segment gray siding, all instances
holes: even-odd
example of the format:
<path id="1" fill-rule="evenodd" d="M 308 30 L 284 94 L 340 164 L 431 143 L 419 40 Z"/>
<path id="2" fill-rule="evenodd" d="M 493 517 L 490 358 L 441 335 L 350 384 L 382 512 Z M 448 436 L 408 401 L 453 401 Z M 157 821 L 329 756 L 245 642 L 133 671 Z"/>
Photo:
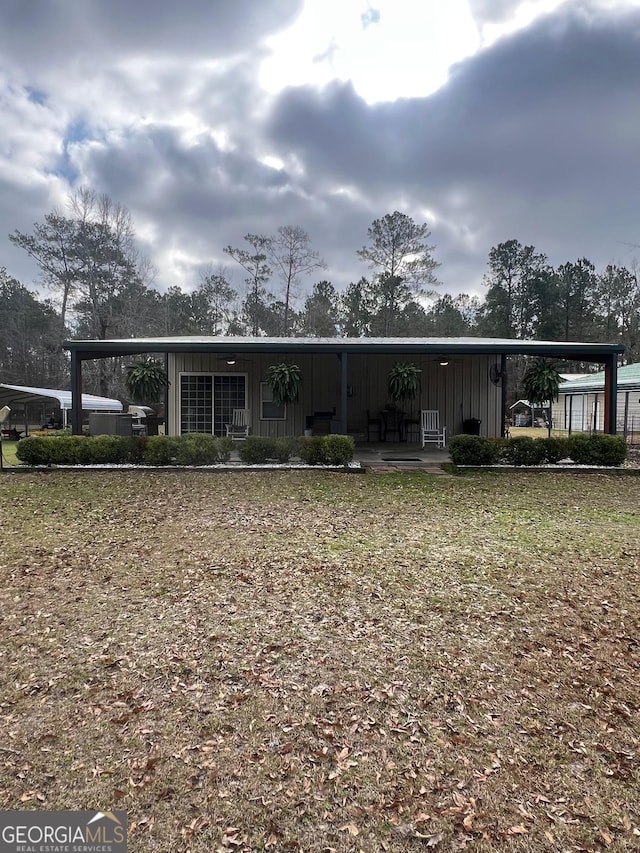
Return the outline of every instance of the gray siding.
<path id="1" fill-rule="evenodd" d="M 169 399 L 168 426 L 170 434 L 177 434 L 179 426 L 179 394 L 181 373 L 239 374 L 247 376 L 247 406 L 252 412 L 252 433 L 267 436 L 298 435 L 303 433 L 306 417 L 316 412 L 334 412 L 338 425 L 341 417 L 341 361 L 335 354 L 283 356 L 276 353 L 242 355 L 234 366 L 227 366 L 223 355 L 212 353 L 169 354 Z M 489 367 L 496 361 L 495 357 L 482 355 L 453 357 L 445 367 L 432 358 L 412 357 L 405 359 L 394 356 L 355 354 L 348 357 L 347 381 L 350 395 L 347 399 L 347 424 L 349 433 L 363 434 L 366 423 L 366 412 L 377 413 L 388 404 L 387 373 L 396 362 L 405 360 L 416 364 L 422 371 L 419 398 L 404 405 L 405 411 L 416 416 L 420 409 L 437 409 L 449 436 L 462 432 L 463 420 L 476 417 L 482 421 L 481 435 L 500 436 L 501 388 L 489 382 Z M 299 402 L 287 407 L 287 421 L 260 421 L 260 382 L 265 380 L 269 365 L 285 360 L 292 360 L 300 366 L 305 381 Z"/>

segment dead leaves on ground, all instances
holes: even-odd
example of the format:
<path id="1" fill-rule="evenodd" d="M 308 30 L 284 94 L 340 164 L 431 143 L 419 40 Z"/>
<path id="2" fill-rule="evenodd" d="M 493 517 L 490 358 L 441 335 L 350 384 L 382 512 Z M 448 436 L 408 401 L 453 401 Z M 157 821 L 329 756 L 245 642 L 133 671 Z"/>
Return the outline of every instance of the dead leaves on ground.
<path id="1" fill-rule="evenodd" d="M 631 849 L 640 842 L 637 796 L 639 731 L 638 487 L 633 480 L 597 477 L 592 498 L 585 498 L 585 480 L 505 478 L 465 482 L 412 477 L 253 476 L 226 478 L 132 475 L 99 493 L 84 494 L 89 507 L 77 524 L 86 474 L 52 482 L 65 501 L 60 518 L 47 511 L 23 474 L 17 486 L 24 517 L 10 520 L 16 535 L 25 535 L 31 517 L 43 522 L 39 535 L 2 565 L 2 709 L 7 735 L 0 753 L 0 805 L 4 808 L 62 808 L 110 805 L 128 810 L 132 851 L 287 850 L 564 850 Z M 136 485 L 149 490 L 145 515 L 136 514 Z M 557 516 L 570 508 L 572 530 Z"/>

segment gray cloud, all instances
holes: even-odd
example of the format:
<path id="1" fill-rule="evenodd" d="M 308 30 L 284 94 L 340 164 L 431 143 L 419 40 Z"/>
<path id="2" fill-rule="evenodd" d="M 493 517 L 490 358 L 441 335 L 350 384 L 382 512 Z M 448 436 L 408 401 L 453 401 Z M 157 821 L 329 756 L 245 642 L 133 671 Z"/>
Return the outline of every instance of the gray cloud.
<path id="1" fill-rule="evenodd" d="M 0 47 L 6 60 L 13 60 L 22 68 L 35 72 L 58 63 L 78 65 L 86 60 L 94 64 L 144 56 L 167 57 L 183 52 L 191 58 L 221 57 L 246 50 L 247 45 L 257 43 L 266 34 L 272 34 L 289 25 L 302 8 L 302 0 L 232 0 L 191 0 L 187 3 L 163 0 L 28 0 L 4 0 L 0 14 Z"/>
<path id="2" fill-rule="evenodd" d="M 226 244 L 241 245 L 244 233 L 272 233 L 282 224 L 300 224 L 330 265 L 324 275 L 340 287 L 368 272 L 354 254 L 365 242 L 370 221 L 397 208 L 431 225 L 444 291 L 478 292 L 490 247 L 513 236 L 547 253 L 554 264 L 585 255 L 598 264 L 629 261 L 631 250 L 620 241 L 640 242 L 636 180 L 640 130 L 636 106 L 640 74 L 639 11 L 605 13 L 594 8 L 566 8 L 454 67 L 448 84 L 432 96 L 369 106 L 346 84 L 335 83 L 320 91 L 305 87 L 291 88 L 273 99 L 259 88 L 257 76 L 266 37 L 292 19 L 299 3 L 260 3 L 261 14 L 249 20 L 246 4 L 190 4 L 188 24 L 173 17 L 178 4 L 137 3 L 128 30 L 124 4 L 86 3 L 64 34 L 63 3 L 4 4 L 0 17 L 21 13 L 10 29 L 15 35 L 5 76 L 0 82 L 4 124 L 0 164 L 0 231 L 25 230 L 63 199 L 69 189 L 86 183 L 131 208 L 143 247 L 159 265 L 158 286 L 194 286 L 200 265 L 223 262 L 234 269 L 222 250 Z M 6 239 L 0 239 L 0 263 L 30 284 L 35 270 Z M 44 49 L 21 61 L 19 44 L 29 38 L 25 7 L 45 9 L 32 37 Z M 228 40 L 204 38 L 218 9 L 230 31 Z M 73 70 L 94 54 L 96 68 L 78 78 Z M 149 29 L 137 50 L 133 36 L 147 19 Z M 70 51 L 65 64 L 55 65 L 65 48 Z M 239 269 L 233 273 L 237 286 L 244 276 Z M 52 45 L 44 45 L 47 24 Z"/>
<path id="3" fill-rule="evenodd" d="M 621 251 L 618 240 L 631 229 L 640 232 L 634 206 L 637 193 L 628 183 L 637 170 L 637 152 L 640 148 L 640 125 L 635 107 L 640 76 L 639 13 L 611 19 L 574 14 L 554 16 L 456 67 L 447 86 L 430 97 L 367 107 L 349 85 L 336 84 L 323 92 L 292 90 L 282 95 L 271 117 L 270 132 L 278 149 L 296 154 L 310 174 L 353 184 L 370 197 L 405 197 L 414 211 L 425 207 L 434 210 L 434 235 L 438 243 L 439 221 L 467 236 L 468 245 L 478 244 L 484 258 L 494 243 L 515 236 L 563 260 L 582 253 L 604 264 Z M 473 286 L 479 277 L 477 269 L 455 287 Z M 446 257 L 440 276 L 447 280 Z"/>

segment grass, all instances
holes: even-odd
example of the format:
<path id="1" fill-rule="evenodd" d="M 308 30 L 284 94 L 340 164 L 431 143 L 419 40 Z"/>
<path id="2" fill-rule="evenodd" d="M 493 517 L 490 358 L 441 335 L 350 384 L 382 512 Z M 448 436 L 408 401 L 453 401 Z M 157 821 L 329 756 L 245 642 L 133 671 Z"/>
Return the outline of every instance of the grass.
<path id="1" fill-rule="evenodd" d="M 17 458 L 16 453 L 18 442 L 16 441 L 3 440 L 0 444 L 0 451 L 2 455 L 3 466 L 11 466 L 21 464 Z"/>
<path id="2" fill-rule="evenodd" d="M 640 846 L 639 782 L 640 604 L 638 585 L 640 477 L 513 472 L 449 478 L 412 474 L 335 475 L 312 472 L 243 473 L 42 471 L 0 477 L 0 520 L 4 537 L 0 562 L 0 692 L 4 735 L 0 750 L 0 809 L 126 809 L 129 821 L 129 851 L 410 851 L 432 848 L 445 851 L 633 850 Z"/>
<path id="3" fill-rule="evenodd" d="M 509 429 L 510 437 L 514 438 L 519 437 L 546 438 L 549 436 L 548 429 L 543 427 L 518 427 L 510 426 Z M 568 437 L 568 431 L 564 429 L 552 428 L 551 435 L 553 437 Z"/>

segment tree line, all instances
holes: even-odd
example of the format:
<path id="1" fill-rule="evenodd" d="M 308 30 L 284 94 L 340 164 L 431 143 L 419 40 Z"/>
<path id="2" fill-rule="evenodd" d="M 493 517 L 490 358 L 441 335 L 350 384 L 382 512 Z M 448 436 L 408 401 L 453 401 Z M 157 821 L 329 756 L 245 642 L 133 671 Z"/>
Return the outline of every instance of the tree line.
<path id="1" fill-rule="evenodd" d="M 242 269 L 242 286 L 235 287 L 228 266 L 204 269 L 193 291 L 175 285 L 162 292 L 154 287 L 155 269 L 137 250 L 134 225 L 129 211 L 107 196 L 82 189 L 70 197 L 67 211 L 53 210 L 27 234 L 16 230 L 8 239 L 36 260 L 48 298 L 38 295 L 0 268 L 0 377 L 6 383 L 61 387 L 68 383 L 68 364 L 60 344 L 68 337 L 95 339 L 188 335 L 351 337 L 437 337 L 466 336 L 622 342 L 628 363 L 640 359 L 640 288 L 636 269 L 610 265 L 600 272 L 585 258 L 553 268 L 544 254 L 511 239 L 489 251 L 484 299 L 465 295 L 438 294 L 437 264 L 428 226 L 396 211 L 374 221 L 367 231 L 367 241 L 355 254 L 369 271 L 340 292 L 320 274 L 327 266 L 302 227 L 281 225 L 273 235 L 247 234 L 240 245 L 223 248 L 231 264 Z M 125 365 L 116 359 L 86 366 L 87 388 L 109 396 L 124 396 Z"/>

